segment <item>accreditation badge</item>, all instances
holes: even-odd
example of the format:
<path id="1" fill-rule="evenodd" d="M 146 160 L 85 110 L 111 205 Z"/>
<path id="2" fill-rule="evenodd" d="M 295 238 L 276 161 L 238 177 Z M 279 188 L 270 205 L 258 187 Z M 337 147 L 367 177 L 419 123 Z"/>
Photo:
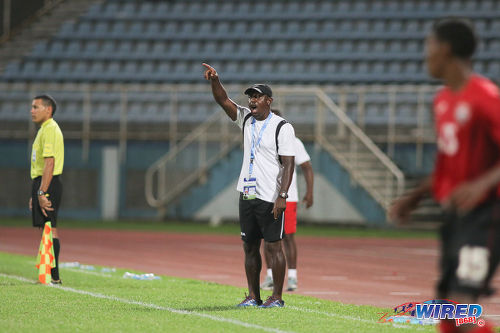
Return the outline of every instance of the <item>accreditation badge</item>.
<path id="1" fill-rule="evenodd" d="M 252 200 L 256 198 L 256 178 L 244 178 L 243 189 L 243 200 Z"/>

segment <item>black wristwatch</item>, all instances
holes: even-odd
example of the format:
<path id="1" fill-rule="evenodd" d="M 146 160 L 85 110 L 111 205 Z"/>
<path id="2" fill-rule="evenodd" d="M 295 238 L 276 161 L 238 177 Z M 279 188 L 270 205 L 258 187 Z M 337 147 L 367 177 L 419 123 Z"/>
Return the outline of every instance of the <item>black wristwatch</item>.
<path id="1" fill-rule="evenodd" d="M 46 193 L 44 191 L 40 190 L 38 190 L 37 195 L 40 196 L 44 196 Z"/>
<path id="2" fill-rule="evenodd" d="M 288 198 L 288 196 L 287 192 L 281 192 L 279 195 L 281 198 L 286 199 Z"/>

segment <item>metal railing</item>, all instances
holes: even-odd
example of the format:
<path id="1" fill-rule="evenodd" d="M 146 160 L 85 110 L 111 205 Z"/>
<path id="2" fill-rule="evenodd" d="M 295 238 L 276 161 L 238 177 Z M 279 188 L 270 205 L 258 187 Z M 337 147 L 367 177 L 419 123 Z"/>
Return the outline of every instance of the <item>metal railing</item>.
<path id="1" fill-rule="evenodd" d="M 438 86 L 432 85 L 360 85 L 358 86 L 330 86 L 322 89 L 330 96 L 336 96 L 335 100 L 340 108 L 345 111 L 352 120 L 375 142 L 387 144 L 387 155 L 393 159 L 396 143 L 408 143 L 416 145 L 416 163 L 419 168 L 423 165 L 424 144 L 435 143 L 432 109 L 432 99 Z M 368 121 L 371 106 L 378 105 L 382 114 L 377 125 L 373 125 L 373 119 Z M 402 114 L 405 109 L 407 114 Z M 372 100 L 375 95 L 376 101 Z"/>
<path id="2" fill-rule="evenodd" d="M 405 181 L 403 173 L 391 160 L 332 100 L 323 90 L 314 87 L 308 88 L 276 88 L 275 93 L 285 106 L 287 97 L 291 96 L 296 97 L 303 96 L 314 101 L 316 106 L 316 117 L 315 136 L 316 142 L 337 160 L 351 175 L 354 180 L 366 189 L 382 207 L 387 208 L 393 197 L 402 193 L 404 189 Z M 145 192 L 148 203 L 153 207 L 160 209 L 161 215 L 165 214 L 168 205 L 195 184 L 202 182 L 208 170 L 229 153 L 237 144 L 241 135 L 237 133 L 228 135 L 228 128 L 223 132 L 227 135 L 221 135 L 220 122 L 230 123 L 223 111 L 215 114 L 194 130 L 178 144 L 173 146 L 169 152 L 150 167 L 146 174 L 146 181 Z M 230 144 L 219 147 L 207 160 L 207 139 L 210 135 Z M 193 160 L 193 152 L 197 152 L 198 158 L 198 168 L 186 169 L 182 162 L 182 155 L 190 155 Z M 383 175 L 375 178 L 366 173 L 367 169 L 371 171 L 378 170 Z M 361 166 L 361 156 L 368 159 L 369 165 Z M 346 150 L 339 149 L 336 143 L 345 144 Z M 336 129 L 335 134 L 328 133 L 332 128 Z M 334 117 L 327 120 L 327 114 Z"/>
<path id="3" fill-rule="evenodd" d="M 338 121 L 333 133 L 326 133 L 325 111 L 323 107 L 319 107 L 317 111 L 316 142 L 335 158 L 350 174 L 352 178 L 365 188 L 371 195 L 385 209 L 387 210 L 393 198 L 403 192 L 405 187 L 405 178 L 403 173 L 395 164 L 346 114 L 343 110 L 339 108 L 325 92 L 320 89 L 316 89 L 315 94 L 319 101 L 320 105 L 324 105 L 331 114 L 333 114 Z M 379 171 L 378 176 L 374 176 L 373 171 Z"/>
<path id="4" fill-rule="evenodd" d="M 206 182 L 207 173 L 214 165 L 232 151 L 240 143 L 241 132 L 235 129 L 230 130 L 229 126 L 236 127 L 231 124 L 224 112 L 220 111 L 209 117 L 206 121 L 195 128 L 179 143 L 173 145 L 170 151 L 148 168 L 145 177 L 145 194 L 148 204 L 160 210 L 160 215 L 164 215 L 168 205 L 195 184 Z"/>
<path id="5" fill-rule="evenodd" d="M 197 181 L 202 181 L 206 171 L 235 147 L 240 136 L 238 129 L 230 122 L 213 101 L 207 85 L 131 84 L 74 84 L 0 83 L 0 90 L 4 93 L 0 103 L 10 103 L 11 110 L 0 104 L 0 138 L 31 139 L 35 129 L 29 118 L 29 98 L 40 92 L 52 93 L 60 102 L 56 119 L 61 124 L 66 138 L 81 140 L 83 161 L 88 157 L 90 141 L 95 140 L 113 140 L 118 142 L 123 163 L 125 159 L 128 140 L 164 140 L 169 142 L 172 148 L 162 162 L 165 167 L 183 159 L 183 154 L 197 152 L 193 163 L 197 168 L 183 168 L 186 173 L 173 177 L 173 181 L 182 180 L 182 184 L 174 184 L 164 178 L 175 174 L 158 172 L 148 180 L 148 202 L 155 207 L 160 207 L 191 187 Z M 436 86 L 403 85 L 402 86 L 274 86 L 275 105 L 283 111 L 286 118 L 295 126 L 298 136 L 308 141 L 314 141 L 337 160 L 351 174 L 354 181 L 364 187 L 383 207 L 387 207 L 390 198 L 401 192 L 404 185 L 404 177 L 392 161 L 395 144 L 402 142 L 416 144 L 416 162 L 422 164 L 423 144 L 433 142 L 430 98 Z M 146 110 L 134 108 L 137 96 L 156 93 L 162 99 L 151 102 L 162 106 L 161 111 L 152 115 L 148 122 L 144 123 L 142 118 L 148 115 Z M 206 114 L 204 123 L 193 120 L 186 123 L 186 103 L 190 100 L 185 96 L 201 98 L 197 105 Z M 98 115 L 103 96 L 116 98 L 109 105 L 118 109 L 109 120 Z M 407 99 L 411 105 L 410 122 L 401 123 L 401 104 Z M 241 96 L 240 104 L 244 99 L 242 85 L 226 85 L 228 91 L 231 96 Z M 378 123 L 373 118 L 373 104 L 383 112 Z M 176 191 L 169 194 L 154 185 L 157 181 Z M 374 142 L 387 144 L 387 153 L 382 152 Z M 22 110 L 16 112 L 16 103 L 23 103 Z M 211 161 L 203 160 L 201 156 L 211 156 Z M 16 101 L 10 98 L 15 95 L 20 97 Z M 10 121 L 7 116 L 18 120 Z M 68 111 L 73 102 L 72 111 Z"/>

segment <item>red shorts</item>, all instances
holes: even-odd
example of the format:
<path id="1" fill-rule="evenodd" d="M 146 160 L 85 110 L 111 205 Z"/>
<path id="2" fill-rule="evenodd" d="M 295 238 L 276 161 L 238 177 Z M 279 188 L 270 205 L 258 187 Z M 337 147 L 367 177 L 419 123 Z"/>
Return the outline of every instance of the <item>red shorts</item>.
<path id="1" fill-rule="evenodd" d="M 286 205 L 286 209 L 284 213 L 285 227 L 285 234 L 292 234 L 296 233 L 297 219 L 297 202 L 287 202 Z"/>

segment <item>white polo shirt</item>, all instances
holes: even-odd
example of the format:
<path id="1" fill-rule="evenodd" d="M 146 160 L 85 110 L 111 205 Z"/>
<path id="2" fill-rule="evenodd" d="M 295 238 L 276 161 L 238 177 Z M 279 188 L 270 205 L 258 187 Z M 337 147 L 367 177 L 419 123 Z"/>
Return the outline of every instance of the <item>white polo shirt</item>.
<path id="1" fill-rule="evenodd" d="M 272 114 L 267 126 L 262 134 L 262 138 L 259 145 L 255 150 L 252 178 L 256 178 L 256 197 L 267 202 L 275 202 L 278 196 L 281 185 L 281 180 L 283 172 L 283 168 L 279 161 L 279 155 L 284 156 L 295 156 L 295 133 L 291 124 L 287 123 L 281 127 L 278 137 L 278 152 L 276 148 L 276 128 L 283 118 L 276 115 Z M 237 187 L 238 192 L 243 192 L 243 188 L 244 178 L 249 178 L 250 153 L 252 142 L 252 125 L 253 117 L 249 117 L 245 123 L 244 136 L 244 153 L 242 165 Z M 245 116 L 251 112 L 247 107 L 238 106 L 237 118 L 234 122 L 242 129 Z M 255 121 L 254 137 L 256 143 L 260 132 L 266 120 L 259 121 Z"/>
<path id="2" fill-rule="evenodd" d="M 304 145 L 300 139 L 296 137 L 295 140 L 295 166 L 299 166 L 304 163 L 310 161 L 310 157 L 305 148 Z M 288 192 L 288 196 L 287 202 L 297 202 L 299 201 L 297 181 L 296 173 L 296 169 L 295 169 L 290 187 Z"/>

